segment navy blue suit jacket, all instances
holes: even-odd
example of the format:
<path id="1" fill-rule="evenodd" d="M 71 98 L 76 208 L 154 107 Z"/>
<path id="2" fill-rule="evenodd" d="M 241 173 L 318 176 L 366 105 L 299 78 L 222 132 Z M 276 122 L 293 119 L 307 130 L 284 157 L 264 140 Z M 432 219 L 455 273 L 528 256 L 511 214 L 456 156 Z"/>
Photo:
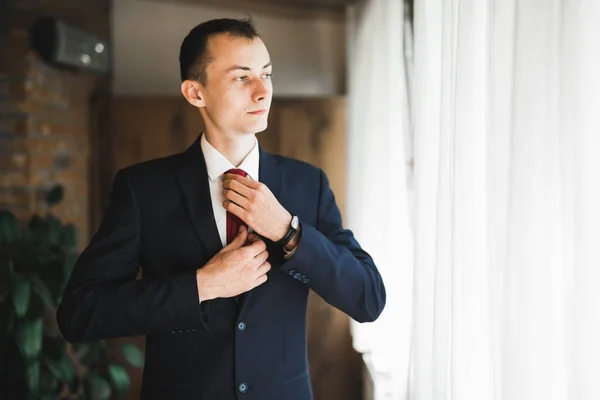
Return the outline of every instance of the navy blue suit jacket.
<path id="1" fill-rule="evenodd" d="M 65 339 L 72 343 L 146 334 L 146 353 L 142 391 L 142 399 L 232 400 L 236 399 L 271 400 L 308 400 L 312 398 L 306 352 L 306 314 L 309 289 L 313 290 L 326 301 L 359 322 L 375 321 L 384 308 L 386 296 L 382 279 L 371 257 L 359 245 L 350 231 L 343 228 L 340 213 L 326 176 L 321 169 L 296 160 L 270 154 L 260 149 L 259 178 L 290 213 L 299 216 L 302 229 L 301 242 L 291 259 L 285 261 L 281 247 L 267 240 L 272 268 L 265 283 L 246 293 L 241 308 L 234 298 L 220 298 L 199 303 L 195 272 L 222 248 L 213 214 L 205 162 L 198 140 L 183 153 L 134 165 L 116 172 L 109 206 L 98 230 L 74 267 L 57 314 L 59 326 Z M 143 278 L 135 280 L 138 266 L 142 266 Z"/>

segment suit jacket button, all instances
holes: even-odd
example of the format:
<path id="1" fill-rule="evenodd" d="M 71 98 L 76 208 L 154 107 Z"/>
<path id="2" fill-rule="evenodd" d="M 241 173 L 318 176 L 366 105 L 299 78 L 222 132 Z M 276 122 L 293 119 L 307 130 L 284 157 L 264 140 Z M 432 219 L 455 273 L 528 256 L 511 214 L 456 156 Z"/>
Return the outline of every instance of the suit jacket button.
<path id="1" fill-rule="evenodd" d="M 247 383 L 243 382 L 240 382 L 238 386 L 238 391 L 241 393 L 246 393 L 248 389 L 248 387 Z"/>
<path id="2" fill-rule="evenodd" d="M 293 277 L 296 279 L 299 279 L 301 276 L 301 274 L 299 273 L 295 273 Z"/>
<path id="3" fill-rule="evenodd" d="M 296 270 L 295 269 L 291 269 L 290 271 L 289 269 L 289 275 L 293 275 L 292 276 L 296 273 Z"/>
<path id="4" fill-rule="evenodd" d="M 245 331 L 246 327 L 246 324 L 242 321 L 240 321 L 237 325 L 237 330 L 241 332 Z"/>
<path id="5" fill-rule="evenodd" d="M 307 278 L 304 278 L 303 281 L 303 283 L 307 284 L 311 281 Z"/>

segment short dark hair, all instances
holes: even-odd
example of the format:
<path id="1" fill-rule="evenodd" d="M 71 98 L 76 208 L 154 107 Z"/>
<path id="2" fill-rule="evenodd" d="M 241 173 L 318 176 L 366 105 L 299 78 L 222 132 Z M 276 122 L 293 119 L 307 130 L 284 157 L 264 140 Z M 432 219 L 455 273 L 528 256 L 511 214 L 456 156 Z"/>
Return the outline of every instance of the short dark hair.
<path id="1" fill-rule="evenodd" d="M 212 36 L 224 33 L 232 36 L 253 39 L 259 36 L 253 22 L 250 18 L 242 19 L 233 19 L 223 18 L 221 19 L 214 19 L 201 23 L 193 28 L 184 39 L 181 46 L 179 58 L 181 78 L 182 82 L 188 79 L 196 80 L 205 85 L 207 77 L 206 70 L 207 65 L 212 59 L 208 49 L 208 39 Z"/>

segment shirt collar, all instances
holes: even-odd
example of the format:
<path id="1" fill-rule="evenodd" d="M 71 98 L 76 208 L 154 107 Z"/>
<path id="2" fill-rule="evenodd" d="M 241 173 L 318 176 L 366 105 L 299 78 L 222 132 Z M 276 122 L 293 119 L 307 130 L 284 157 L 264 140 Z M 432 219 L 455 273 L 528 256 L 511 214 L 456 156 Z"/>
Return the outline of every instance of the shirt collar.
<path id="1" fill-rule="evenodd" d="M 258 141 L 255 137 L 255 144 L 252 150 L 244 159 L 239 166 L 235 166 L 223 155 L 208 142 L 204 134 L 201 136 L 201 147 L 205 160 L 209 177 L 211 181 L 213 181 L 221 177 L 228 169 L 238 168 L 244 170 L 252 180 L 258 180 L 259 166 L 259 150 Z"/>

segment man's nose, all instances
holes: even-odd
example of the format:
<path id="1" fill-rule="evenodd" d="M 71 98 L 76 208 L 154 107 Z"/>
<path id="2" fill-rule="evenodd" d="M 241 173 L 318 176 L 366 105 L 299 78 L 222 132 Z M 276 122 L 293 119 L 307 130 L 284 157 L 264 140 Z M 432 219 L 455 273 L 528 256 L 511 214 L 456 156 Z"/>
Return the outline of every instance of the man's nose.
<path id="1" fill-rule="evenodd" d="M 257 83 L 255 85 L 255 89 L 253 95 L 253 99 L 255 102 L 259 102 L 264 100 L 268 95 L 270 90 L 270 88 L 266 82 L 262 79 L 257 79 Z"/>

